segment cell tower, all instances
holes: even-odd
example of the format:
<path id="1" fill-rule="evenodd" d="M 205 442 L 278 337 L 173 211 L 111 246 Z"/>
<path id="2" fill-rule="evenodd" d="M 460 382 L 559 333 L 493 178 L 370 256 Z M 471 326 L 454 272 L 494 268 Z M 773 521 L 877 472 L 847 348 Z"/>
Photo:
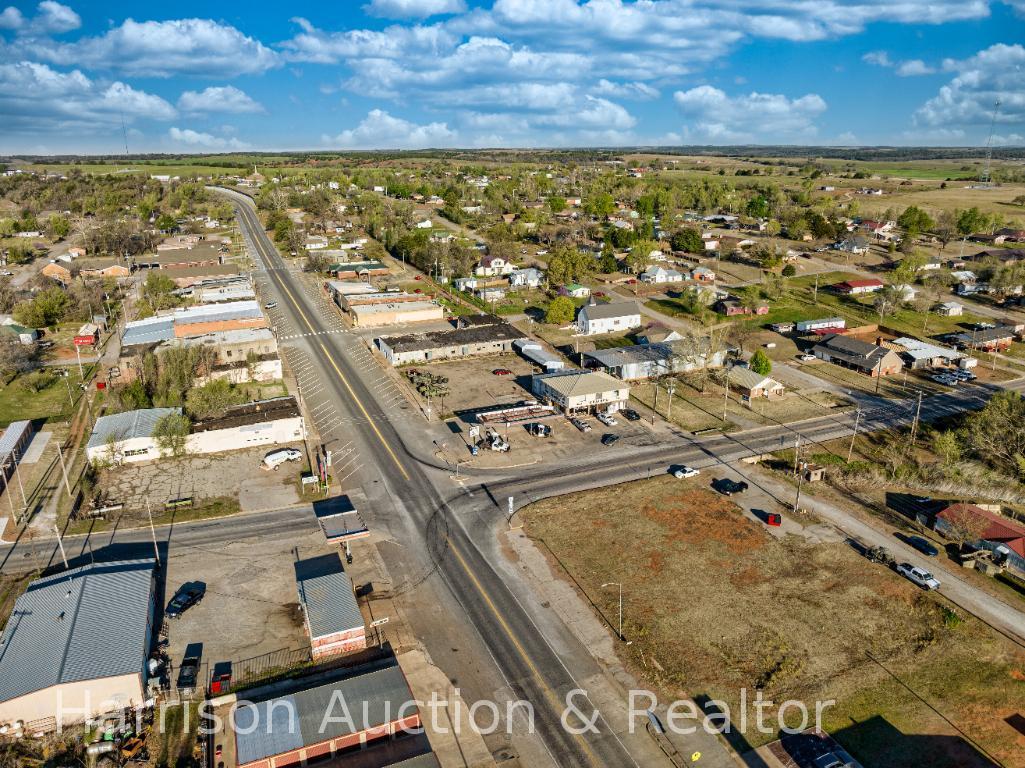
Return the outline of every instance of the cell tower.
<path id="1" fill-rule="evenodd" d="M 980 182 L 985 185 L 991 185 L 991 179 L 992 142 L 994 133 L 995 125 L 999 110 L 1000 104 L 1000 100 L 996 99 L 991 119 L 991 123 L 986 145 L 986 151 L 985 164 L 980 178 Z"/>

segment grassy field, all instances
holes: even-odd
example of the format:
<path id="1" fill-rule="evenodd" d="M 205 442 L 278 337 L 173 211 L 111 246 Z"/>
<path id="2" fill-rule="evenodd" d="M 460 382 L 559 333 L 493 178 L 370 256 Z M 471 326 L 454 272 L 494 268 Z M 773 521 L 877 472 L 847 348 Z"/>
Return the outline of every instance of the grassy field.
<path id="1" fill-rule="evenodd" d="M 837 700 L 825 713 L 824 725 L 864 764 L 880 768 L 927 765 L 938 768 L 992 765 L 974 758 L 960 735 L 938 715 L 939 711 L 1008 766 L 1025 766 L 1019 735 L 1003 719 L 1025 708 L 1025 653 L 975 620 L 951 616 L 939 600 L 879 566 L 868 563 L 843 543 L 814 545 L 796 536 L 775 540 L 760 525 L 742 516 L 729 501 L 705 489 L 706 476 L 685 484 L 668 476 L 540 502 L 523 510 L 527 533 L 544 543 L 606 616 L 616 615 L 615 594 L 599 585 L 614 580 L 624 584 L 624 632 L 631 644 L 620 649 L 639 677 L 668 697 L 703 695 L 728 702 L 736 724 L 741 689 L 759 689 L 772 700 Z M 774 738 L 751 729 L 745 738 L 752 747 Z"/>
<path id="2" fill-rule="evenodd" d="M 34 392 L 22 386 L 23 377 L 17 377 L 7 384 L 0 383 L 0 425 L 6 425 L 14 421 L 26 419 L 30 420 L 44 418 L 54 421 L 66 420 L 70 416 L 69 386 L 73 397 L 77 392 L 79 381 L 77 366 L 70 366 L 68 378 L 57 377 L 50 386 L 38 392 Z"/>

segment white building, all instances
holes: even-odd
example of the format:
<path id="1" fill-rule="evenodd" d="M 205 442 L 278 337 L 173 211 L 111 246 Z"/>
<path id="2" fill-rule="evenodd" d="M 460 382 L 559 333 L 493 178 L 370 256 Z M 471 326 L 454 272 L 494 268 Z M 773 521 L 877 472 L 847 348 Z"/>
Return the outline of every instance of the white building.
<path id="1" fill-rule="evenodd" d="M 631 301 L 586 305 L 579 310 L 576 320 L 578 332 L 584 335 L 593 335 L 620 332 L 626 331 L 641 326 L 641 318 L 638 303 Z"/>
<path id="2" fill-rule="evenodd" d="M 629 385 L 603 372 L 574 369 L 574 370 L 553 372 L 534 376 L 532 382 L 532 391 L 538 398 L 558 406 L 567 414 L 603 411 L 613 412 L 626 406 L 629 398 Z"/>
<path id="3" fill-rule="evenodd" d="M 516 287 L 523 287 L 536 288 L 540 286 L 543 281 L 543 273 L 536 268 L 530 267 L 531 268 L 517 269 L 512 271 L 509 275 L 510 285 Z"/>
<path id="4" fill-rule="evenodd" d="M 503 276 L 508 275 L 514 271 L 514 266 L 501 257 L 490 255 L 485 255 L 475 269 L 474 274 L 478 276 Z"/>
<path id="5" fill-rule="evenodd" d="M 684 281 L 684 275 L 680 272 L 674 269 L 669 269 L 659 266 L 649 266 L 639 277 L 641 281 L 652 284 L 675 283 Z"/>

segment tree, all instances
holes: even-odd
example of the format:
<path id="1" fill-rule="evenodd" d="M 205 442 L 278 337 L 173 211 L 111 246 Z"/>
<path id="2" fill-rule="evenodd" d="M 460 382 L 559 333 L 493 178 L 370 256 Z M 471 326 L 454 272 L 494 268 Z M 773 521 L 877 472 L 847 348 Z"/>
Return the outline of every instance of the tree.
<path id="1" fill-rule="evenodd" d="M 607 193 L 599 193 L 584 201 L 584 211 L 589 215 L 598 218 L 604 218 L 609 216 L 615 209 L 615 202 L 611 194 Z"/>
<path id="2" fill-rule="evenodd" d="M 71 301 L 69 295 L 60 287 L 54 286 L 39 292 L 31 301 L 21 302 L 14 307 L 13 314 L 16 321 L 25 326 L 33 328 L 52 327 L 62 321 L 71 307 Z"/>
<path id="3" fill-rule="evenodd" d="M 35 368 L 35 346 L 21 344 L 19 340 L 5 333 L 0 339 L 0 376 L 10 376 L 27 372 Z"/>
<path id="4" fill-rule="evenodd" d="M 767 354 L 762 349 L 758 349 L 753 354 L 749 362 L 750 369 L 759 375 L 766 376 L 770 374 L 772 369 L 772 364 Z"/>
<path id="5" fill-rule="evenodd" d="M 700 232 L 696 229 L 692 227 L 686 227 L 675 233 L 671 239 L 671 245 L 674 250 L 684 251 L 690 253 L 702 253 L 704 250 L 704 243 Z"/>
<path id="6" fill-rule="evenodd" d="M 200 420 L 223 415 L 231 406 L 240 404 L 246 401 L 246 395 L 244 390 L 237 388 L 225 379 L 215 379 L 202 386 L 191 389 L 186 396 L 186 410 L 193 418 Z"/>
<path id="7" fill-rule="evenodd" d="M 152 435 L 162 456 L 179 458 L 185 454 L 187 438 L 190 432 L 191 422 L 185 415 L 177 413 L 169 413 L 162 417 L 155 423 Z"/>
<path id="8" fill-rule="evenodd" d="M 902 295 L 900 290 L 893 286 L 886 286 L 881 290 L 876 292 L 873 305 L 881 320 L 893 314 L 902 303 Z"/>
<path id="9" fill-rule="evenodd" d="M 610 274 L 614 273 L 620 268 L 617 260 L 611 251 L 604 251 L 598 261 L 598 269 L 603 274 Z"/>
<path id="10" fill-rule="evenodd" d="M 934 227 L 934 223 L 931 217 L 923 210 L 913 205 L 905 209 L 905 211 L 898 217 L 897 222 L 905 231 L 906 239 L 912 240 L 922 233 L 929 231 Z"/>
<path id="11" fill-rule="evenodd" d="M 626 259 L 626 265 L 632 273 L 637 274 L 644 271 L 651 261 L 651 254 L 656 251 L 660 251 L 659 243 L 649 240 L 640 240 L 633 245 Z"/>
<path id="12" fill-rule="evenodd" d="M 961 460 L 962 454 L 960 442 L 957 433 L 951 430 L 935 431 L 931 441 L 933 452 L 939 456 L 945 466 L 949 467 Z"/>
<path id="13" fill-rule="evenodd" d="M 545 322 L 556 325 L 565 325 L 573 321 L 575 314 L 575 304 L 569 297 L 563 296 L 556 296 L 549 304 L 546 310 L 545 317 Z"/>
<path id="14" fill-rule="evenodd" d="M 50 216 L 48 223 L 48 231 L 52 238 L 56 240 L 63 240 L 70 233 L 70 222 L 64 215 L 54 214 Z"/>
<path id="15" fill-rule="evenodd" d="M 992 466 L 1016 477 L 1025 476 L 1025 399 L 1017 392 L 1004 390 L 993 395 L 982 410 L 967 417 L 966 443 L 979 459 Z"/>
<path id="16" fill-rule="evenodd" d="M 782 276 L 787 278 L 795 276 L 797 272 L 796 267 L 792 264 L 786 264 L 782 270 Z"/>
<path id="17" fill-rule="evenodd" d="M 567 206 L 567 202 L 564 197 L 556 196 L 549 197 L 547 202 L 549 210 L 554 214 L 560 213 L 565 210 Z"/>
<path id="18" fill-rule="evenodd" d="M 944 514 L 945 527 L 943 531 L 943 535 L 958 545 L 959 550 L 963 550 L 966 545 L 973 544 L 980 540 L 989 525 L 988 520 L 982 515 L 978 514 L 966 505 L 954 505 L 949 512 Z"/>
<path id="19" fill-rule="evenodd" d="M 965 239 L 970 235 L 983 229 L 986 225 L 987 217 L 976 206 L 957 213 L 956 227 L 959 234 Z"/>

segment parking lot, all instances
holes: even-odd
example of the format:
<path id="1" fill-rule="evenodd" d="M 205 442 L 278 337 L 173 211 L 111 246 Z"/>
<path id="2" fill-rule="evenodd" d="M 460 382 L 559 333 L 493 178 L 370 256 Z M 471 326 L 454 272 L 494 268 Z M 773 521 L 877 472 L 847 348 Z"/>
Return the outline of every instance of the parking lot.
<path id="1" fill-rule="evenodd" d="M 162 607 L 166 606 L 178 588 L 187 582 L 199 582 L 205 585 L 205 595 L 199 603 L 187 609 L 180 618 L 167 620 L 169 646 L 167 651 L 176 673 L 188 645 L 202 642 L 201 682 L 206 683 L 213 665 L 222 661 L 237 662 L 281 650 L 301 649 L 308 645 L 298 604 L 293 565 L 296 551 L 304 559 L 338 550 L 325 542 L 322 533 L 311 526 L 310 533 L 299 535 L 292 541 L 249 539 L 243 542 L 208 548 L 200 546 L 178 551 L 169 563 Z"/>
<path id="2" fill-rule="evenodd" d="M 99 484 L 107 503 L 124 505 L 127 512 L 145 509 L 147 499 L 154 511 L 162 510 L 165 502 L 174 499 L 192 498 L 197 505 L 205 499 L 226 497 L 238 500 L 240 511 L 246 511 L 289 506 L 300 501 L 297 488 L 299 474 L 306 466 L 304 462 L 287 462 L 274 471 L 261 470 L 262 459 L 269 451 L 291 446 L 305 452 L 303 444 L 297 443 L 290 446 L 269 445 L 231 452 L 127 464 L 102 471 Z"/>

